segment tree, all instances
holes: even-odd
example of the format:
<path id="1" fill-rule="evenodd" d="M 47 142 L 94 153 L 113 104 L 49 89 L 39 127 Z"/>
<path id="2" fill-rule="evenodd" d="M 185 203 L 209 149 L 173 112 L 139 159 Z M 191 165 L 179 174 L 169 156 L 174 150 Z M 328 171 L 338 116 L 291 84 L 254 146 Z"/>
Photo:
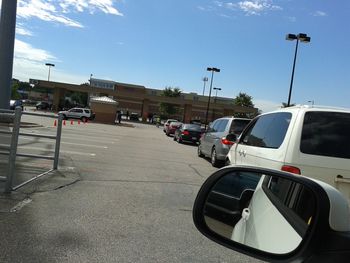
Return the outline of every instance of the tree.
<path id="1" fill-rule="evenodd" d="M 167 118 L 172 115 L 175 115 L 178 111 L 178 107 L 177 109 L 176 105 L 169 103 L 160 103 L 160 107 L 159 109 L 162 116 L 162 117 Z M 162 93 L 161 96 L 170 97 L 180 97 L 182 93 L 180 89 L 177 87 L 174 88 L 170 87 L 165 87 L 165 88 Z"/>
<path id="2" fill-rule="evenodd" d="M 19 87 L 19 83 L 17 82 L 13 84 L 11 90 L 11 99 L 16 100 L 21 98 L 21 96 L 19 92 L 18 91 Z"/>
<path id="3" fill-rule="evenodd" d="M 233 100 L 233 104 L 236 106 L 241 106 L 245 107 L 254 108 L 254 105 L 252 99 L 253 99 L 252 96 L 242 92 L 240 92 Z M 260 111 L 258 110 L 257 112 L 251 113 L 235 113 L 236 118 L 237 117 L 246 118 L 253 118 L 258 115 Z"/>

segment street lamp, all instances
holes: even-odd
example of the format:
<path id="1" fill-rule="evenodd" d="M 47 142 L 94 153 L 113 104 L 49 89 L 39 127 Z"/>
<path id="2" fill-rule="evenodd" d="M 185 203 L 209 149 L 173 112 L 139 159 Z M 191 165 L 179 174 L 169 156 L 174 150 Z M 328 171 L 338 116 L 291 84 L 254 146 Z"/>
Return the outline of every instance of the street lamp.
<path id="1" fill-rule="evenodd" d="M 213 87 L 215 88 L 213 88 L 216 92 L 214 100 L 214 104 L 216 104 L 217 96 L 218 91 L 221 91 L 221 88 Z M 215 114 L 215 110 L 213 107 L 212 119 L 214 119 Z"/>
<path id="2" fill-rule="evenodd" d="M 49 67 L 48 76 L 48 83 L 50 80 L 50 71 L 51 67 L 55 67 L 55 65 L 51 63 L 46 63 L 45 65 Z"/>
<path id="3" fill-rule="evenodd" d="M 206 111 L 205 128 L 206 130 L 208 119 L 208 115 L 210 102 L 212 87 L 214 72 L 220 72 L 220 69 L 213 67 L 212 68 L 208 67 L 207 70 L 207 71 L 211 71 L 212 72 L 211 79 L 209 95 L 207 107 Z"/>
<path id="4" fill-rule="evenodd" d="M 203 77 L 202 80 L 204 82 L 203 91 L 203 96 L 204 96 L 206 84 L 207 80 L 208 82 L 208 77 Z"/>
<path id="5" fill-rule="evenodd" d="M 296 60 L 298 48 L 299 41 L 306 43 L 309 43 L 311 39 L 311 38 L 306 35 L 308 34 L 300 33 L 298 35 L 292 34 L 287 34 L 286 39 L 287 40 L 292 41 L 296 40 L 296 45 L 294 59 L 292 73 L 290 86 L 288 99 L 287 106 L 288 108 L 290 105 L 290 103 L 292 90 L 294 75 Z"/>
<path id="6" fill-rule="evenodd" d="M 313 107 L 314 105 L 314 100 L 310 100 L 307 102 L 312 104 Z"/>

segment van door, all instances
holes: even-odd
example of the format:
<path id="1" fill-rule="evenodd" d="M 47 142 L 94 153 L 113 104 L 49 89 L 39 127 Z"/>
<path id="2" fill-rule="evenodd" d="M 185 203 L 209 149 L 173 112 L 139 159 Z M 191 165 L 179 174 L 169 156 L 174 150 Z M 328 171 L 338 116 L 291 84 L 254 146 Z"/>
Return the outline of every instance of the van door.
<path id="1" fill-rule="evenodd" d="M 286 142 L 282 147 L 292 116 L 291 112 L 278 112 L 276 113 L 266 114 L 256 118 L 244 133 L 239 142 L 236 149 L 236 157 L 237 163 L 243 164 L 252 165 L 275 169 L 280 169 L 285 155 Z"/>
<path id="2" fill-rule="evenodd" d="M 203 137 L 201 141 L 201 149 L 204 154 L 208 156 L 211 154 L 211 148 L 210 146 L 213 140 L 213 133 L 215 133 L 219 124 L 220 120 L 217 120 L 210 124 L 209 126 Z"/>

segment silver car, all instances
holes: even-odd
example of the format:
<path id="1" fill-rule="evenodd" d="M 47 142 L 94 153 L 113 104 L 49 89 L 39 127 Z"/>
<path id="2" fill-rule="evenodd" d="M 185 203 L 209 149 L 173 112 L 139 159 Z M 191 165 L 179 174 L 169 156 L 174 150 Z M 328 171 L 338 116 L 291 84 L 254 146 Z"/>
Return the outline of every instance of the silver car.
<path id="1" fill-rule="evenodd" d="M 250 119 L 239 118 L 229 117 L 224 117 L 218 119 L 211 123 L 206 131 L 202 136 L 199 143 L 198 150 L 198 157 L 211 157 L 211 164 L 215 167 L 219 167 L 224 165 L 226 158 L 230 148 L 234 143 L 233 141 L 226 138 L 226 136 L 230 134 L 234 134 L 238 137 L 243 130 L 250 121 Z"/>

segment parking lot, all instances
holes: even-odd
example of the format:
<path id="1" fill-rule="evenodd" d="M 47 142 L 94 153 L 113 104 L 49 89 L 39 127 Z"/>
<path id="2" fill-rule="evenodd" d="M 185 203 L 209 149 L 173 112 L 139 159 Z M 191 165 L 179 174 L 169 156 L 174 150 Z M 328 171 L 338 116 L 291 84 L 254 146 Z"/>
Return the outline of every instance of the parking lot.
<path id="1" fill-rule="evenodd" d="M 1 212 L 0 230 L 2 234 L 0 239 L 1 249 L 0 262 L 256 262 L 255 260 L 224 248 L 210 241 L 199 233 L 195 228 L 192 221 L 192 206 L 199 187 L 210 174 L 215 171 L 208 160 L 197 157 L 197 148 L 192 145 L 176 143 L 164 134 L 162 129 L 151 125 L 136 123 L 118 126 L 89 123 L 85 124 L 67 121 L 63 127 L 60 162 L 58 171 L 13 193 L 11 197 L 3 195 L 0 200 Z M 51 167 L 50 161 L 22 159 L 18 158 L 17 166 L 21 180 Z M 20 138 L 19 152 L 28 152 L 42 154 L 51 154 L 55 147 L 46 140 Z M 26 132 L 55 133 L 54 121 L 25 115 L 23 121 L 41 125 L 37 127 L 27 128 Z M 7 159 L 1 157 L 0 161 L 3 166 Z"/>

